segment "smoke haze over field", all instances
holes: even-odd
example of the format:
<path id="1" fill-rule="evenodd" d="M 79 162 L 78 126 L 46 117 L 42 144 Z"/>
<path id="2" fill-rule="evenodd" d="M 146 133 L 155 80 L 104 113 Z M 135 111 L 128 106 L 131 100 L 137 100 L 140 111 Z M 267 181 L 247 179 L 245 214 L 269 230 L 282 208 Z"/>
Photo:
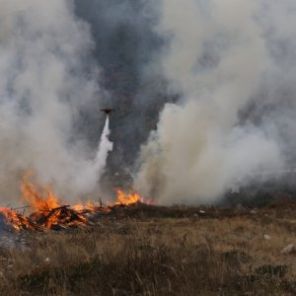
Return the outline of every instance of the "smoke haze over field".
<path id="1" fill-rule="evenodd" d="M 177 105 L 167 103 L 161 115 L 157 131 L 152 133 L 148 142 L 142 149 L 139 171 L 135 183 L 141 192 L 149 196 L 158 196 L 163 203 L 181 202 L 198 203 L 213 203 L 228 190 L 248 183 L 253 175 L 263 172 L 278 172 L 287 160 L 295 158 L 295 82 L 295 29 L 296 5 L 294 1 L 236 0 L 214 0 L 204 1 L 186 0 L 181 2 L 177 0 L 163 0 L 160 20 L 156 29 L 159 34 L 166 37 L 168 42 L 160 58 L 164 74 L 170 83 L 172 93 L 179 93 L 183 100 Z"/>
<path id="2" fill-rule="evenodd" d="M 19 178 L 24 170 L 32 169 L 41 183 L 52 183 L 57 191 L 61 193 L 78 194 L 95 188 L 98 181 L 95 176 L 90 180 L 84 174 L 93 164 L 91 160 L 95 155 L 89 148 L 86 140 L 78 131 L 77 125 L 80 120 L 81 114 L 89 114 L 94 111 L 99 116 L 99 99 L 101 92 L 98 83 L 99 73 L 97 67 L 86 65 L 85 60 L 89 59 L 94 45 L 87 24 L 77 19 L 74 13 L 74 7 L 71 1 L 61 0 L 42 1 L 32 0 L 25 1 L 15 0 L 0 0 L 0 71 L 1 75 L 0 90 L 0 150 L 1 154 L 0 191 L 2 197 L 10 197 L 17 193 Z M 100 136 L 99 126 L 96 126 L 97 142 Z"/>
<path id="3" fill-rule="evenodd" d="M 99 190 L 98 181 L 103 173 L 116 185 L 115 175 L 125 182 L 124 174 L 134 175 L 134 185 L 142 194 L 158 199 L 162 203 L 214 203 L 227 191 L 250 182 L 254 175 L 266 172 L 269 177 L 296 161 L 295 81 L 296 71 L 296 5 L 294 0 L 164 0 L 156 1 L 134 0 L 62 0 L 42 1 L 0 0 L 0 150 L 1 154 L 0 195 L 7 197 L 16 195 L 17 184 L 23 171 L 32 168 L 41 183 L 52 183 L 58 192 L 75 196 Z M 101 106 L 116 108 L 110 119 L 111 137 L 114 148 L 108 137 L 108 119 L 103 132 L 100 154 L 97 150 L 104 119 L 100 111 Z"/>

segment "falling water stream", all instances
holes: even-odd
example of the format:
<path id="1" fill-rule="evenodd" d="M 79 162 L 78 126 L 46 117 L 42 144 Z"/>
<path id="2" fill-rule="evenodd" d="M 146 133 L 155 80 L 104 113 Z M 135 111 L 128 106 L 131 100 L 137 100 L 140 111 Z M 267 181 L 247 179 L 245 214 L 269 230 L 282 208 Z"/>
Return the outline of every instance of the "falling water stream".
<path id="1" fill-rule="evenodd" d="M 108 154 L 110 152 L 113 150 L 113 143 L 109 140 L 110 130 L 110 125 L 109 127 L 110 120 L 108 115 L 107 115 L 104 127 L 101 136 L 98 147 L 97 153 L 95 158 L 94 167 L 96 174 L 99 178 L 101 177 L 106 165 Z"/>

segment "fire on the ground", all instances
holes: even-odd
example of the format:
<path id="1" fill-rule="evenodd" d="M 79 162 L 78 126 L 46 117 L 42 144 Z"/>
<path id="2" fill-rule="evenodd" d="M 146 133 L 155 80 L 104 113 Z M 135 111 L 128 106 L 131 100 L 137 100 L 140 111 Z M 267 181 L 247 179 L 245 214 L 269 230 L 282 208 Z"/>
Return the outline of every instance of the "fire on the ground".
<path id="1" fill-rule="evenodd" d="M 81 227 L 89 224 L 89 215 L 94 214 L 105 214 L 110 212 L 115 207 L 127 207 L 138 204 L 146 203 L 143 197 L 139 194 L 135 192 L 127 193 L 120 189 L 116 190 L 116 199 L 112 204 L 104 205 L 90 201 L 84 204 L 68 205 L 63 204 L 59 198 L 50 187 L 40 188 L 35 185 L 25 176 L 22 181 L 21 188 L 22 197 L 26 202 L 31 210 L 31 214 L 27 215 L 22 214 L 16 210 L 8 208 L 0 208 L 0 214 L 15 231 L 28 230 L 36 230 L 57 229 Z"/>

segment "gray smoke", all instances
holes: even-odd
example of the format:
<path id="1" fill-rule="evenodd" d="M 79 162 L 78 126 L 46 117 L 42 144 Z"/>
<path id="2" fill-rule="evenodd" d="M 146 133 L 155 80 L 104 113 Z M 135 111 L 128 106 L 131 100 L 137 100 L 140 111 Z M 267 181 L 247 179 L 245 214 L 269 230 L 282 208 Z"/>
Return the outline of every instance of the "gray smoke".
<path id="1" fill-rule="evenodd" d="M 95 43 L 95 59 L 102 69 L 102 85 L 109 91 L 109 98 L 104 102 L 106 106 L 111 106 L 116 109 L 112 114 L 110 123 L 112 132 L 111 137 L 114 144 L 114 150 L 108 161 L 108 174 L 111 179 L 112 183 L 125 183 L 126 178 L 133 165 L 138 153 L 141 144 L 146 141 L 150 131 L 155 128 L 159 114 L 165 102 L 173 100 L 165 92 L 165 80 L 156 64 L 153 63 L 154 56 L 159 52 L 163 43 L 162 37 L 153 31 L 153 25 L 157 20 L 157 9 L 152 5 L 154 1 L 132 0 L 88 0 L 82 1 L 76 0 L 76 13 L 90 24 Z M 119 180 L 112 178 L 115 172 Z"/>
<path id="2" fill-rule="evenodd" d="M 181 202 L 196 203 L 211 203 L 217 201 L 227 191 L 246 184 L 257 175 L 275 175 L 288 163 L 295 163 L 295 133 L 296 129 L 295 110 L 295 85 L 294 80 L 296 76 L 295 43 L 296 2 L 291 0 L 278 1 L 274 0 L 183 0 L 161 0 L 161 17 L 155 31 L 168 41 L 158 61 L 162 66 L 162 72 L 170 83 L 169 94 L 178 94 L 181 98 L 180 104 L 167 104 L 161 114 L 156 131 L 151 133 L 148 143 L 143 147 L 139 161 L 140 167 L 135 180 L 135 185 L 143 194 L 157 198 L 163 203 Z"/>
<path id="3" fill-rule="evenodd" d="M 140 145 L 148 140 L 141 150 L 134 184 L 143 194 L 158 198 L 162 203 L 183 202 L 208 203 L 217 201 L 224 192 L 249 183 L 256 175 L 272 176 L 288 168 L 286 163 L 294 165 L 296 157 L 295 95 L 296 59 L 295 5 L 292 0 L 273 0 L 165 0 L 157 1 L 135 0 L 53 0 L 48 2 L 33 0 L 0 0 L 0 124 L 0 150 L 2 156 L 0 178 L 0 196 L 7 197 L 16 195 L 17 184 L 24 170 L 33 169 L 41 183 L 51 183 L 60 194 L 77 195 L 99 190 L 98 179 L 106 172 L 113 186 L 127 181 L 137 158 Z M 108 157 L 107 168 L 97 170 L 93 173 L 103 121 L 100 106 L 116 108 L 110 119 L 111 139 L 115 146 L 112 154 L 104 153 L 104 165 Z"/>
<path id="4" fill-rule="evenodd" d="M 51 183 L 59 193 L 76 195 L 95 190 L 98 181 L 95 175 L 89 180 L 86 173 L 93 164 L 97 152 L 88 145 L 88 141 L 80 132 L 79 126 L 83 117 L 89 114 L 100 116 L 100 104 L 103 93 L 98 86 L 99 69 L 85 62 L 89 60 L 94 46 L 88 25 L 76 17 L 74 13 L 74 4 L 69 0 L 57 0 L 45 1 L 29 0 L 25 1 L 17 0 L 0 0 L 0 72 L 1 76 L 0 89 L 0 150 L 1 154 L 0 191 L 1 197 L 6 198 L 15 196 L 20 178 L 25 170 L 33 170 L 40 183 Z M 100 125 L 91 127 L 95 129 L 97 145 L 100 137 Z"/>

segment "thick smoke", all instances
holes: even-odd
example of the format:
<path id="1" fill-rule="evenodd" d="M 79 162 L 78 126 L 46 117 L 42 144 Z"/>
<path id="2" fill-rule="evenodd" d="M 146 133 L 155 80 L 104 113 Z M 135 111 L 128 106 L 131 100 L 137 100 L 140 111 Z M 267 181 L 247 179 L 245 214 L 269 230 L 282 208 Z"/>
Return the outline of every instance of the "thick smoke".
<path id="1" fill-rule="evenodd" d="M 156 31 L 168 41 L 160 57 L 164 75 L 170 83 L 170 94 L 178 93 L 182 99 L 179 104 L 167 104 L 161 114 L 157 130 L 151 134 L 149 141 L 142 149 L 140 160 L 140 168 L 135 181 L 136 186 L 143 194 L 157 198 L 164 203 L 180 202 L 199 203 L 211 203 L 218 200 L 226 191 L 246 184 L 259 174 L 271 176 L 277 174 L 289 159 L 290 164 L 295 160 L 295 79 L 296 75 L 295 38 L 296 2 L 291 0 L 278 1 L 274 0 L 199 0 L 162 0 L 161 16 Z"/>
<path id="2" fill-rule="evenodd" d="M 95 165 L 94 161 L 96 152 L 89 147 L 88 142 L 79 131 L 81 122 L 88 114 L 100 116 L 100 99 L 102 92 L 98 87 L 99 70 L 85 61 L 90 61 L 91 52 L 94 46 L 88 25 L 77 18 L 74 13 L 74 6 L 71 0 L 52 0 L 48 1 L 28 0 L 0 0 L 0 72 L 1 76 L 0 89 L 0 150 L 1 154 L 0 193 L 2 198 L 14 196 L 21 174 L 28 169 L 33 170 L 41 183 L 52 183 L 58 192 L 78 195 L 95 189 L 100 172 L 95 168 L 93 178 L 88 178 L 87 172 Z M 95 143 L 100 139 L 100 126 L 93 126 L 96 136 Z"/>
<path id="3" fill-rule="evenodd" d="M 52 183 L 59 193 L 72 195 L 87 193 L 96 190 L 111 146 L 108 136 L 108 119 L 102 136 L 106 145 L 97 152 L 103 120 L 100 114 L 100 106 L 116 108 L 110 120 L 114 150 L 108 159 L 107 169 L 113 186 L 118 182 L 117 177 L 125 183 L 125 174 L 129 176 L 140 146 L 154 129 L 138 160 L 140 166 L 135 178 L 135 185 L 141 192 L 165 203 L 178 202 L 214 202 L 226 191 L 248 183 L 258 175 L 271 176 L 288 168 L 285 163 L 294 164 L 296 157 L 295 95 L 296 59 L 295 0 L 165 0 L 157 1 L 135 0 L 62 0 L 42 1 L 0 0 L 0 149 L 1 153 L 0 194 L 4 197 L 14 196 L 17 183 L 26 169 L 33 169 L 40 183 Z"/>
<path id="4" fill-rule="evenodd" d="M 109 92 L 108 100 L 104 102 L 106 106 L 115 108 L 110 121 L 112 131 L 111 136 L 114 146 L 114 150 L 108 160 L 108 174 L 112 184 L 125 185 L 139 150 L 141 144 L 146 141 L 151 130 L 155 128 L 159 114 L 165 102 L 171 101 L 170 97 L 164 93 L 165 83 L 157 65 L 153 63 L 154 56 L 158 53 L 163 42 L 162 37 L 153 31 L 153 25 L 157 19 L 157 9 L 152 5 L 155 1 L 133 0 L 88 0 L 82 1 L 76 0 L 76 13 L 90 24 L 95 43 L 95 59 L 102 69 L 102 84 Z"/>

